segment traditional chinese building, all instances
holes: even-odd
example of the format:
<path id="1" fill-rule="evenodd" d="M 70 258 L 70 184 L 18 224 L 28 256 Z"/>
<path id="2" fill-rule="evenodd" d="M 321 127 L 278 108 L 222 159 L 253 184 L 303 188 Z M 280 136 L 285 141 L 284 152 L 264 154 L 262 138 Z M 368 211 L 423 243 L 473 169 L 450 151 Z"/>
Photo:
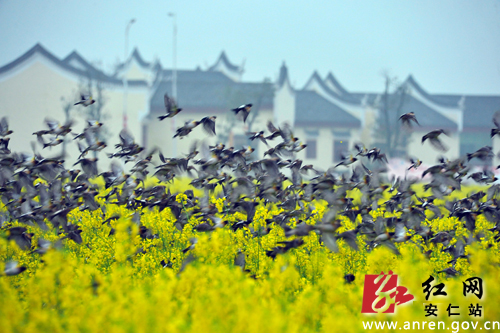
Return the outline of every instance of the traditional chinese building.
<path id="1" fill-rule="evenodd" d="M 313 164 L 325 169 L 339 161 L 342 155 L 352 150 L 355 143 L 361 142 L 369 148 L 380 145 L 375 126 L 382 96 L 381 92 L 358 92 L 347 89 L 330 73 L 323 77 L 315 71 L 301 89 L 291 85 L 287 66 L 283 62 L 277 78 L 260 82 L 244 82 L 244 65 L 235 65 L 223 51 L 214 64 L 204 69 L 178 69 L 174 75 L 173 69 L 164 68 L 159 61 L 145 61 L 135 48 L 127 61 L 117 67 L 114 73 L 108 74 L 91 64 L 75 51 L 60 59 L 38 44 L 18 58 L 0 68 L 0 94 L 1 116 L 8 116 L 11 128 L 15 131 L 10 144 L 13 150 L 30 151 L 30 141 L 36 141 L 32 133 L 43 128 L 43 121 L 47 116 L 64 122 L 66 117 L 75 118 L 79 129 L 83 128 L 84 120 L 96 115 L 87 113 L 91 109 L 73 105 L 82 93 L 100 94 L 100 116 L 106 127 L 106 141 L 111 148 L 117 142 L 119 131 L 126 125 L 138 142 L 150 149 L 158 146 L 165 156 L 187 154 L 194 141 L 206 140 L 210 144 L 221 142 L 239 148 L 249 144 L 247 132 L 264 130 L 270 119 L 277 126 L 286 122 L 293 126 L 295 135 L 308 147 L 296 155 L 307 164 Z M 487 145 L 494 145 L 496 152 L 500 146 L 489 137 L 494 112 L 500 109 L 500 96 L 458 95 L 429 94 L 411 75 L 404 82 L 407 93 L 400 109 L 401 113 L 414 112 L 420 124 L 408 134 L 406 150 L 400 156 L 416 156 L 431 165 L 442 154 L 427 143 L 421 144 L 422 136 L 433 129 L 445 129 L 450 136 L 443 136 L 444 143 L 449 149 L 444 156 L 454 158 Z M 185 139 L 172 139 L 176 129 L 188 121 L 216 115 L 216 136 L 209 138 L 200 125 Z M 183 110 L 175 118 L 159 121 L 157 117 L 165 112 L 163 96 L 166 92 L 172 97 L 176 80 L 176 100 Z M 229 110 L 247 102 L 253 104 L 251 115 L 244 124 Z M 257 155 L 261 157 L 268 148 L 263 142 L 253 142 Z M 72 159 L 79 153 L 69 148 L 69 155 Z"/>
<path id="2" fill-rule="evenodd" d="M 77 52 L 73 52 L 63 59 L 59 59 L 38 43 L 18 58 L 0 68 L 0 116 L 8 116 L 9 126 L 14 131 L 9 144 L 10 150 L 31 152 L 31 142 L 36 142 L 36 137 L 31 133 L 47 128 L 43 122 L 47 118 L 58 120 L 61 124 L 70 118 L 75 119 L 74 131 L 81 131 L 85 125 L 85 120 L 91 118 L 90 111 L 94 111 L 93 118 L 104 122 L 103 134 L 108 146 L 107 151 L 112 152 L 114 144 L 119 143 L 118 134 L 123 126 L 123 116 L 124 88 L 121 80 L 106 74 L 87 62 Z M 149 88 L 146 81 L 133 79 L 128 83 L 128 127 L 135 136 L 140 138 L 141 128 L 141 117 L 149 112 Z M 80 93 L 92 93 L 97 102 L 86 108 L 80 105 L 73 106 L 80 98 Z M 72 143 L 67 145 L 66 160 L 73 161 L 79 156 L 76 144 Z M 61 147 L 46 148 L 43 155 L 57 154 L 61 153 Z M 73 136 L 67 135 L 67 141 L 72 142 Z M 37 150 L 42 150 L 42 146 L 37 146 Z"/>

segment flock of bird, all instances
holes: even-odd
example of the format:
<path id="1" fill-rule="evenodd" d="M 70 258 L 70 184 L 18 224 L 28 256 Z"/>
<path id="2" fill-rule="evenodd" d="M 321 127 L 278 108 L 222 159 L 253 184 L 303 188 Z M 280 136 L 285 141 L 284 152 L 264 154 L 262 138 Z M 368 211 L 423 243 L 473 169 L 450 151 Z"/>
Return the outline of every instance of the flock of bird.
<path id="1" fill-rule="evenodd" d="M 472 237 L 477 217 L 481 214 L 495 224 L 496 240 L 500 240 L 500 210 L 497 200 L 499 189 L 494 174 L 486 169 L 482 172 L 470 173 L 470 159 L 487 160 L 493 157 L 492 147 L 484 147 L 475 152 L 454 160 L 443 158 L 423 172 L 423 176 L 430 175 L 430 181 L 423 186 L 433 194 L 419 197 L 412 188 L 417 180 L 405 178 L 387 178 L 387 157 L 377 148 L 368 149 L 359 143 L 341 162 L 323 172 L 295 158 L 295 154 L 306 147 L 294 134 L 289 124 L 278 127 L 269 122 L 266 131 L 247 133 L 250 140 L 259 140 L 269 147 L 262 159 L 252 158 L 253 149 L 228 147 L 223 144 L 208 147 L 195 143 L 185 157 L 165 157 L 158 148 L 147 153 L 126 129 L 119 133 L 120 142 L 111 155 L 111 170 L 99 173 L 95 155 L 107 145 L 98 139 L 102 124 L 89 119 L 83 133 L 73 133 L 72 120 L 64 124 L 46 119 L 47 128 L 33 133 L 43 148 L 55 146 L 65 141 L 76 141 L 81 155 L 71 169 L 66 169 L 63 155 L 52 158 L 43 157 L 33 144 L 33 154 L 11 152 L 8 146 L 11 132 L 6 117 L 0 120 L 0 195 L 4 208 L 0 216 L 1 227 L 21 249 L 40 255 L 55 245 L 40 238 L 36 245 L 26 227 L 12 226 L 12 221 L 48 230 L 53 228 L 60 232 L 61 237 L 82 244 L 81 228 L 67 217 L 72 210 L 102 210 L 103 225 L 120 217 L 115 215 L 106 218 L 106 209 L 95 200 L 100 188 L 91 179 L 101 176 L 105 184 L 104 198 L 107 203 L 121 205 L 133 211 L 133 221 L 139 225 L 139 234 L 143 239 L 159 237 L 140 222 L 142 209 L 170 209 L 175 219 L 175 227 L 181 232 L 192 215 L 203 221 L 193 228 L 198 232 L 210 232 L 221 227 L 235 231 L 247 227 L 256 238 L 265 235 L 273 228 L 282 228 L 287 239 L 265 253 L 272 258 L 304 244 L 303 237 L 313 232 L 318 233 L 323 244 L 333 252 L 339 251 L 338 240 L 344 240 L 354 251 L 364 247 L 369 250 L 384 245 L 398 255 L 396 243 L 411 242 L 417 234 L 427 243 L 443 244 L 442 250 L 452 254 L 449 268 L 441 271 L 451 276 L 459 273 L 453 268 L 458 258 L 467 258 L 463 249 L 480 237 Z M 421 222 L 447 216 L 457 217 L 470 232 L 470 238 L 459 238 L 455 245 L 449 245 L 455 234 L 454 230 L 436 232 Z M 188 200 L 182 205 L 164 184 L 183 174 L 189 174 L 192 187 L 204 190 L 205 196 L 195 197 L 192 190 L 185 191 Z M 187 122 L 177 130 L 174 137 L 184 138 L 200 123 L 209 135 L 214 135 L 216 116 Z M 458 199 L 451 199 L 450 194 L 461 188 L 461 182 L 468 178 L 485 185 L 484 190 Z M 257 206 L 280 207 L 279 213 L 266 220 L 266 227 L 252 228 Z M 177 115 L 181 110 L 172 98 L 165 94 L 166 113 L 158 117 L 160 121 Z M 443 130 L 438 129 L 423 136 L 422 143 L 428 140 L 438 151 L 446 149 L 440 140 Z M 401 126 L 410 129 L 419 125 L 414 112 L 400 116 Z M 232 110 L 235 116 L 245 123 L 253 104 L 246 104 Z M 5 266 L 4 275 L 20 274 L 26 268 L 9 261 Z M 217 190 L 218 196 L 225 198 L 222 214 L 208 198 Z M 316 217 L 315 201 L 326 201 L 327 209 L 321 218 Z M 339 232 L 343 215 L 356 225 L 353 229 Z M 236 212 L 245 213 L 246 219 L 229 223 L 227 217 Z M 492 136 L 500 134 L 500 115 L 495 113 Z M 146 187 L 144 181 L 150 173 L 160 181 L 156 186 Z M 89 96 L 83 96 L 77 104 L 86 107 L 96 102 Z M 235 265 L 245 267 L 245 253 L 240 251 L 235 259 Z M 422 166 L 419 159 L 410 159 L 407 170 Z M 361 194 L 359 203 L 348 195 L 356 188 Z M 374 219 L 370 213 L 381 207 L 385 215 Z M 133 166 L 127 174 L 122 166 L 131 162 Z M 190 252 L 197 242 L 193 240 L 185 252 Z M 161 163 L 155 165 L 153 158 L 157 153 Z M 346 282 L 352 282 L 354 276 L 346 275 Z M 305 223 L 313 218 L 319 221 L 315 224 Z M 291 228 L 291 219 L 298 222 Z M 360 243 L 358 234 L 365 236 Z M 185 262 L 192 260 L 193 256 L 189 255 Z M 165 268 L 170 264 L 162 261 Z"/>

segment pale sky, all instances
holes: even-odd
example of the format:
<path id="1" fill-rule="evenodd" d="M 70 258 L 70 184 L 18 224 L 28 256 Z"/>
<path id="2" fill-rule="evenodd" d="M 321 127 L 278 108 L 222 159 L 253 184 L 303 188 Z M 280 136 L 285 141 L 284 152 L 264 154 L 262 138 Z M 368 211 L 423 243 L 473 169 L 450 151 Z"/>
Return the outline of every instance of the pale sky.
<path id="1" fill-rule="evenodd" d="M 137 21 L 130 29 L 129 52 L 136 46 L 147 62 L 159 57 L 164 67 L 172 66 L 172 43 L 173 21 L 167 14 L 174 11 L 177 15 L 178 35 L 178 68 L 193 69 L 198 65 L 203 69 L 214 62 L 223 49 L 233 63 L 240 64 L 245 60 L 244 81 L 261 81 L 265 76 L 275 80 L 282 62 L 286 61 L 292 82 L 296 88 L 302 88 L 315 69 L 323 78 L 330 70 L 347 90 L 355 92 L 378 92 L 383 90 L 382 72 L 387 71 L 402 80 L 411 73 L 429 93 L 483 94 L 500 94 L 500 1 L 400 1 L 263 1 L 259 0 L 245 1 L 224 0 L 214 1 L 140 1 L 0 0 L 0 67 L 15 59 L 39 42 L 56 56 L 62 58 L 75 49 L 87 60 L 101 62 L 104 69 L 110 69 L 118 59 L 123 59 L 126 24 L 133 17 Z"/>

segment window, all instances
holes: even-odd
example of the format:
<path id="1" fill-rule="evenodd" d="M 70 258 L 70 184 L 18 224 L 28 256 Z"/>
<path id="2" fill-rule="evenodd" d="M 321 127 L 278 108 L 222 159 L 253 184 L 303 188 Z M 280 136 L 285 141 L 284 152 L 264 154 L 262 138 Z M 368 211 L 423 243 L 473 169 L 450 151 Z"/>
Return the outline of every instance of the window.
<path id="1" fill-rule="evenodd" d="M 306 158 L 309 159 L 316 159 L 317 157 L 317 140 L 315 139 L 308 139 L 306 142 Z"/>
<path id="2" fill-rule="evenodd" d="M 333 149 L 333 162 L 337 162 L 341 161 L 343 156 L 345 156 L 348 152 L 348 148 L 349 144 L 348 140 L 342 140 L 336 139 L 334 140 Z"/>

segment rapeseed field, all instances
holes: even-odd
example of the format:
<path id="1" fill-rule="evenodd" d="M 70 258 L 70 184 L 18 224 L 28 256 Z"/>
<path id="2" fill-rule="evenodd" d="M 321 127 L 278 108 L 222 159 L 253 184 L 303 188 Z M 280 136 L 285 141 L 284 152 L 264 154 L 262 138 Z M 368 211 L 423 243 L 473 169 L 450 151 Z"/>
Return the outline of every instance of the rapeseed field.
<path id="1" fill-rule="evenodd" d="M 481 215 L 477 219 L 475 234 L 483 236 L 465 249 L 466 258 L 458 258 L 455 267 L 460 274 L 452 278 L 438 272 L 448 267 L 452 256 L 443 251 L 443 244 L 426 242 L 418 235 L 412 236 L 412 241 L 397 244 L 400 255 L 383 246 L 370 249 L 364 245 L 364 235 L 357 235 L 360 250 L 356 251 L 339 239 L 339 250 L 336 254 L 325 247 L 319 234 L 313 231 L 303 238 L 303 245 L 272 258 L 265 253 L 287 239 L 282 228 L 266 225 L 266 220 L 278 215 L 282 209 L 274 205 L 258 205 L 252 224 L 234 231 L 229 226 L 244 218 L 243 212 L 225 216 L 225 200 L 212 195 L 209 201 L 217 207 L 218 215 L 227 220 L 227 225 L 207 233 L 195 231 L 201 220 L 192 215 L 181 232 L 175 225 L 176 219 L 169 209 L 145 209 L 134 211 L 99 200 L 102 208 L 92 212 L 73 210 L 68 215 L 68 222 L 81 228 L 81 245 L 53 230 L 45 231 L 37 227 L 26 227 L 32 235 L 32 250 L 22 250 L 3 230 L 0 239 L 0 262 L 14 262 L 27 269 L 19 275 L 0 277 L 0 326 L 3 332 L 97 332 L 246 332 L 363 331 L 362 322 L 370 320 L 409 321 L 443 320 L 449 326 L 452 321 L 492 321 L 500 319 L 500 310 L 496 303 L 500 296 L 497 280 L 499 272 L 499 249 L 493 232 L 487 230 L 495 226 Z M 379 274 L 390 270 L 399 275 L 399 285 L 404 285 L 415 298 L 412 302 L 396 307 L 396 314 L 361 314 L 365 274 Z M 430 302 L 438 305 L 437 317 L 429 319 L 424 310 L 425 297 L 422 284 L 432 274 L 436 283 L 444 283 L 447 296 L 431 296 Z M 456 230 L 451 245 L 462 237 L 471 237 L 456 216 L 423 221 L 435 233 L 445 230 Z M 482 278 L 485 292 L 481 300 L 474 295 L 463 296 L 463 280 L 474 276 Z M 311 203 L 313 215 L 304 223 L 317 225 L 325 213 L 325 205 L 319 201 Z M 483 312 L 481 317 L 468 316 L 470 304 L 481 304 Z M 140 223 L 150 231 L 152 237 L 142 237 L 134 214 L 140 214 Z M 459 306 L 460 316 L 449 317 L 446 309 L 449 304 Z M 342 216 L 339 232 L 353 228 L 353 222 Z M 43 251 L 37 251 L 41 239 L 49 241 L 51 245 Z M 180 190 L 175 199 L 181 203 L 190 199 Z M 354 274 L 354 282 L 347 283 L 345 274 Z M 379 210 L 370 213 L 375 220 L 381 214 Z M 244 255 L 244 265 L 234 259 Z M 14 221 L 10 227 L 22 226 Z M 254 231 L 267 229 L 260 234 Z"/>

